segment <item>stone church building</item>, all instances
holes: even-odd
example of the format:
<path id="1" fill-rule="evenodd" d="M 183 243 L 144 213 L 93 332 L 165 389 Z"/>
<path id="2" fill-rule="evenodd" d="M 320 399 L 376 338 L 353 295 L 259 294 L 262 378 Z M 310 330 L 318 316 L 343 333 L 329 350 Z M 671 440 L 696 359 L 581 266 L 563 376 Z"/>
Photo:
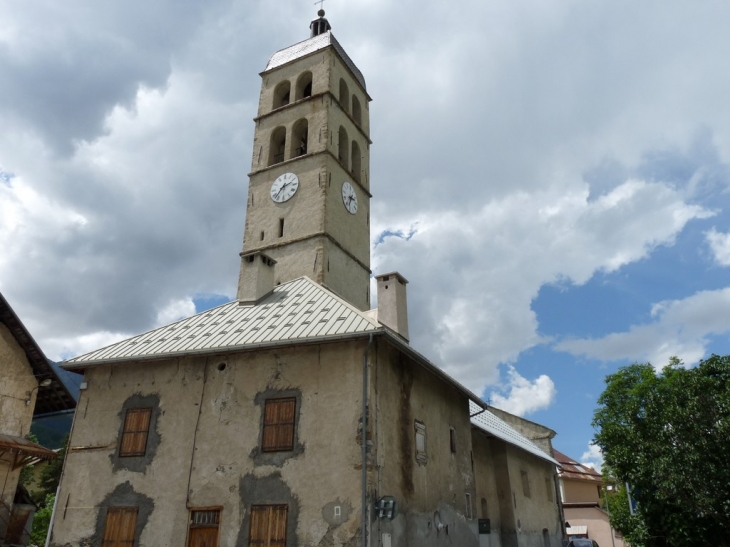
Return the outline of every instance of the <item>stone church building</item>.
<path id="1" fill-rule="evenodd" d="M 560 546 L 563 533 L 555 487 L 556 461 L 490 411 L 487 404 L 409 346 L 406 279 L 398 273 L 377 275 L 378 310 L 370 310 L 370 245 L 369 98 L 364 77 L 339 44 L 321 10 L 308 39 L 273 54 L 264 71 L 255 130 L 237 300 L 65 362 L 65 368 L 85 374 L 50 537 L 50 546 L 156 547 L 433 546 Z"/>

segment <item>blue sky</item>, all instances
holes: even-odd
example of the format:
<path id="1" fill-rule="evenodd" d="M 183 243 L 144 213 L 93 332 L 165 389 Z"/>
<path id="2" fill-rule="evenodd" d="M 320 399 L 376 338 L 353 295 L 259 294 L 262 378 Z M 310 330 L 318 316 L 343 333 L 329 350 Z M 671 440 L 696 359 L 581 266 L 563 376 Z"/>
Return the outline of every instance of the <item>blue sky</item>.
<path id="1" fill-rule="evenodd" d="M 649 360 L 659 367 L 674 354 L 691 366 L 711 353 L 730 354 L 730 108 L 728 3 L 661 0 L 588 3 L 577 0 L 555 0 L 545 5 L 527 1 L 329 0 L 324 4 L 335 35 L 364 74 L 371 97 L 371 266 L 375 273 L 397 270 L 407 278 L 412 345 L 475 392 L 483 393 L 496 405 L 554 428 L 556 448 L 579 459 L 589 450 L 591 417 L 605 376 L 626 363 Z M 42 1 L 0 3 L 0 213 L 0 289 L 51 359 L 81 354 L 227 301 L 235 295 L 261 71 L 272 53 L 306 38 L 316 8 L 310 2 L 250 0 L 158 0 L 153 10 L 144 0 L 113 0 L 103 3 Z"/>

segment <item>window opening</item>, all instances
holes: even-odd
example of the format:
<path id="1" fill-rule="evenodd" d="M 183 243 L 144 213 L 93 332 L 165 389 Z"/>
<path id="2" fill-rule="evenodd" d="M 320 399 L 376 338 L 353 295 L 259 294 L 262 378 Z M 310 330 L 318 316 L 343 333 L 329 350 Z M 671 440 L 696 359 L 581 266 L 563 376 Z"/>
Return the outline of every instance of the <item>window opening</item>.
<path id="1" fill-rule="evenodd" d="M 450 450 L 452 454 L 456 454 L 456 434 L 455 430 L 452 426 L 449 431 L 450 435 Z"/>
<path id="2" fill-rule="evenodd" d="M 339 101 L 342 107 L 348 114 L 350 110 L 349 105 L 350 95 L 348 87 L 344 79 L 340 79 L 339 90 Z"/>
<path id="3" fill-rule="evenodd" d="M 191 510 L 190 515 L 188 541 L 188 547 L 218 547 L 218 533 L 220 521 L 220 510 L 216 509 L 208 509 L 204 510 Z"/>
<path id="4" fill-rule="evenodd" d="M 471 499 L 471 495 L 467 492 L 465 495 L 466 500 L 465 513 L 465 517 L 469 520 L 473 518 L 472 511 Z"/>
<path id="5" fill-rule="evenodd" d="M 530 490 L 529 477 L 527 472 L 523 470 L 520 471 L 523 491 L 524 496 L 527 498 L 531 498 Z"/>
<path id="6" fill-rule="evenodd" d="M 283 237 L 284 233 L 284 218 L 280 218 L 279 221 L 279 236 L 280 238 Z"/>
<path id="7" fill-rule="evenodd" d="M 351 173 L 355 181 L 360 181 L 361 173 L 361 156 L 359 146 L 356 141 L 352 140 L 351 165 Z"/>
<path id="8" fill-rule="evenodd" d="M 273 109 L 275 109 L 288 105 L 290 101 L 290 95 L 291 83 L 287 80 L 280 83 L 276 88 L 274 94 L 274 98 Z"/>
<path id="9" fill-rule="evenodd" d="M 152 408 L 133 408 L 127 410 L 125 417 L 123 431 L 119 451 L 119 456 L 124 457 L 143 456 L 146 451 L 146 447 L 151 418 Z"/>
<path id="10" fill-rule="evenodd" d="M 251 507 L 249 537 L 249 545 L 252 547 L 286 547 L 288 505 L 255 505 Z"/>
<path id="11" fill-rule="evenodd" d="M 419 464 L 424 465 L 427 463 L 426 443 L 426 428 L 425 424 L 417 420 L 414 422 L 415 436 L 416 459 Z"/>
<path id="12" fill-rule="evenodd" d="M 102 540 L 102 547 L 133 547 L 135 540 L 135 535 L 138 512 L 138 507 L 109 507 L 107 509 L 103 539 Z"/>
<path id="13" fill-rule="evenodd" d="M 260 240 L 263 241 L 264 239 L 265 234 L 264 231 L 261 231 L 260 234 Z"/>
<path id="14" fill-rule="evenodd" d="M 338 158 L 341 163 L 345 169 L 349 171 L 348 164 L 348 151 L 349 145 L 347 132 L 344 127 L 340 126 L 338 134 Z"/>
<path id="15" fill-rule="evenodd" d="M 283 451 L 289 451 L 293 450 L 294 444 L 294 435 L 296 398 L 283 398 L 265 400 L 263 429 L 262 438 L 262 451 L 266 452 Z"/>
<path id="16" fill-rule="evenodd" d="M 307 153 L 308 145 L 308 120 L 305 118 L 297 121 L 294 125 L 292 131 L 292 146 L 291 157 L 296 157 L 308 154 Z"/>
<path id="17" fill-rule="evenodd" d="M 285 158 L 286 138 L 286 127 L 277 127 L 272 133 L 270 143 L 269 166 L 283 162 Z"/>
<path id="18" fill-rule="evenodd" d="M 362 119 L 361 108 L 360 103 L 356 95 L 352 95 L 352 116 L 355 121 L 358 125 L 362 125 Z"/>
<path id="19" fill-rule="evenodd" d="M 308 71 L 299 76 L 296 86 L 295 100 L 299 100 L 304 98 L 311 97 L 312 93 L 312 73 Z"/>

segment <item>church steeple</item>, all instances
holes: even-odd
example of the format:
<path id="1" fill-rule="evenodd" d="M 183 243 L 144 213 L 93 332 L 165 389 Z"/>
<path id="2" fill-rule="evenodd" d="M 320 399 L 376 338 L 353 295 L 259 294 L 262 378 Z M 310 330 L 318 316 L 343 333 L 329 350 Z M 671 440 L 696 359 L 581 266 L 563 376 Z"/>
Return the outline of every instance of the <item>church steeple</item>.
<path id="1" fill-rule="evenodd" d="M 318 19 L 313 20 L 310 24 L 311 33 L 309 37 L 314 37 L 329 31 L 331 30 L 331 26 L 328 21 L 325 17 L 325 12 L 322 8 L 318 12 Z"/>
<path id="2" fill-rule="evenodd" d="M 274 268 L 273 283 L 283 283 L 305 275 L 326 287 L 360 309 L 369 309 L 370 263 L 369 204 L 370 197 L 369 146 L 369 100 L 364 77 L 331 33 L 329 24 L 320 8 L 318 18 L 311 22 L 311 38 L 274 53 L 262 74 L 262 84 L 255 130 L 239 288 L 239 301 L 251 302 L 246 288 L 258 287 L 252 294 L 260 292 L 260 280 L 270 278 L 265 266 Z M 261 261 L 253 255 L 262 255 L 267 258 Z"/>

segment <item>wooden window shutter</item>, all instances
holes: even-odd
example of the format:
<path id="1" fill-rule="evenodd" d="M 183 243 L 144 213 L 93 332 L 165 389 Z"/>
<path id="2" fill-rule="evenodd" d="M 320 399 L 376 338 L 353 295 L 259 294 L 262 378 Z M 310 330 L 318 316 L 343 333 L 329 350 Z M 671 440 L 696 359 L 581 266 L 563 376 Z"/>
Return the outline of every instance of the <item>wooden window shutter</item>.
<path id="1" fill-rule="evenodd" d="M 138 508 L 134 507 L 109 507 L 107 510 L 104 533 L 102 543 L 102 547 L 132 547 L 134 544 L 138 512 Z"/>
<path id="2" fill-rule="evenodd" d="M 135 408 L 128 409 L 126 413 L 119 453 L 119 457 L 134 456 L 143 456 L 146 451 L 146 447 L 151 419 L 152 408 Z"/>
<path id="3" fill-rule="evenodd" d="M 207 509 L 205 510 L 195 510 L 191 511 L 188 538 L 188 547 L 218 547 L 218 532 L 220 521 L 220 509 Z"/>
<path id="4" fill-rule="evenodd" d="M 249 542 L 249 547 L 286 547 L 286 537 L 288 505 L 256 505 L 251 507 Z"/>
<path id="5" fill-rule="evenodd" d="M 262 451 L 266 452 L 271 451 L 291 451 L 294 447 L 294 435 L 296 402 L 296 398 L 283 398 L 281 399 L 272 399 L 265 401 L 263 433 L 262 436 Z"/>

